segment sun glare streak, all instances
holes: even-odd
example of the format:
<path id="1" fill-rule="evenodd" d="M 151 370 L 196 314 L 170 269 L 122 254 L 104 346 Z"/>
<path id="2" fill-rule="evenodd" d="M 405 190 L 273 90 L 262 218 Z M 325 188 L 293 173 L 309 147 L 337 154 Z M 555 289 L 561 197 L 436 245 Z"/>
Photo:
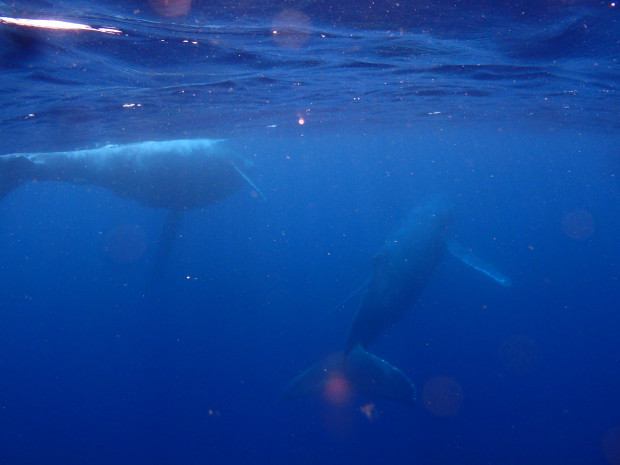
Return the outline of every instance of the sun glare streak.
<path id="1" fill-rule="evenodd" d="M 12 24 L 19 26 L 40 28 L 44 29 L 86 31 L 91 31 L 112 34 L 121 34 L 123 31 L 113 28 L 104 27 L 96 28 L 88 25 L 57 20 L 35 19 L 18 18 L 0 17 L 0 23 Z"/>

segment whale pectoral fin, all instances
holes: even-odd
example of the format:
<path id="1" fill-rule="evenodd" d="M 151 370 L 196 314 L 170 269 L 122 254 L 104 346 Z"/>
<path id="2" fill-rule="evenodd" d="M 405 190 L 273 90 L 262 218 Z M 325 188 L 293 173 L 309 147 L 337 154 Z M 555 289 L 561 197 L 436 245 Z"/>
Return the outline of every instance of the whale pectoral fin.
<path id="1" fill-rule="evenodd" d="M 479 271 L 489 277 L 503 286 L 508 287 L 512 286 L 512 280 L 500 272 L 492 265 L 475 256 L 471 250 L 458 244 L 455 240 L 451 239 L 446 242 L 448 251 L 455 257 L 467 265 Z"/>
<path id="2" fill-rule="evenodd" d="M 15 157 L 0 157 L 0 199 L 3 198 L 23 183 L 31 179 L 34 174 L 34 163 L 29 160 L 26 157 L 19 156 Z"/>
<path id="3" fill-rule="evenodd" d="M 297 376 L 284 390 L 281 395 L 279 401 L 298 398 L 310 395 L 321 395 L 328 401 L 335 402 L 341 404 L 351 399 L 354 393 L 371 396 L 383 399 L 402 402 L 412 407 L 415 405 L 415 386 L 403 372 L 388 362 L 367 352 L 359 346 L 355 346 L 347 355 L 339 354 L 330 356 Z"/>
<path id="4" fill-rule="evenodd" d="M 330 310 L 329 315 L 331 315 L 335 313 L 345 306 L 349 301 L 366 290 L 371 279 L 373 275 L 371 275 L 357 288 L 336 306 Z"/>
<path id="5" fill-rule="evenodd" d="M 179 231 L 183 217 L 184 210 L 173 209 L 168 211 L 164 224 L 158 245 L 151 277 L 150 287 L 154 288 L 160 283 L 174 243 Z"/>
<path id="6" fill-rule="evenodd" d="M 260 190 L 255 184 L 237 165 L 233 164 L 233 167 L 238 174 L 243 178 L 258 195 L 262 200 L 266 202 L 267 200 L 266 198 Z"/>

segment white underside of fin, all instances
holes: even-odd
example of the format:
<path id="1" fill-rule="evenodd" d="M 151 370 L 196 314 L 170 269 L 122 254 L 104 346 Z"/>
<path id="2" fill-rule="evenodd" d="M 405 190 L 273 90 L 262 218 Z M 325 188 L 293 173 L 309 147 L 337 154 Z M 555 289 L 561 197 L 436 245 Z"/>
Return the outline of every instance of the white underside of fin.
<path id="1" fill-rule="evenodd" d="M 357 288 L 342 301 L 329 312 L 329 315 L 341 310 L 345 305 L 355 297 L 363 293 L 366 289 L 373 275 L 371 275 Z"/>
<path id="2" fill-rule="evenodd" d="M 492 265 L 475 256 L 471 250 L 459 244 L 453 240 L 448 240 L 447 245 L 448 251 L 455 257 L 467 265 L 479 271 L 489 277 L 503 286 L 508 287 L 512 286 L 512 281 L 505 275 L 500 272 Z"/>
<path id="3" fill-rule="evenodd" d="M 260 190 L 253 182 L 238 166 L 233 164 L 233 167 L 242 178 L 256 191 L 263 201 L 267 201 L 266 197 L 263 194 Z"/>

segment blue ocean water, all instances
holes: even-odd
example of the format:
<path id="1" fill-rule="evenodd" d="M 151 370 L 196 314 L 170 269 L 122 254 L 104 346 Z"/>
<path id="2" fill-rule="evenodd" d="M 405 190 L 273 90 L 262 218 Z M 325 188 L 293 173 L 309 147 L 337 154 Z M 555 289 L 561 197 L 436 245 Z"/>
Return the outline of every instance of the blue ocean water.
<path id="1" fill-rule="evenodd" d="M 395 464 L 620 464 L 620 460 L 619 215 L 618 7 L 612 1 L 496 2 L 251 2 L 154 0 L 149 2 L 0 2 L 0 154 L 75 150 L 151 140 L 223 138 L 254 165 L 248 174 L 267 200 L 263 201 L 250 186 L 216 204 L 186 212 L 160 284 L 154 290 L 148 285 L 165 213 L 119 197 L 97 186 L 28 181 L 0 201 L 0 464 L 390 463 Z M 505 288 L 446 254 L 416 305 L 372 346 L 372 352 L 398 366 L 418 387 L 417 407 L 357 395 L 335 403 L 322 395 L 278 403 L 279 395 L 290 380 L 326 355 L 342 350 L 360 296 L 345 301 L 372 273 L 372 258 L 408 210 L 438 192 L 454 203 L 454 237 L 513 281 Z M 90 26 L 90 30 L 63 30 L 12 24 L 10 18 L 52 19 Z"/>

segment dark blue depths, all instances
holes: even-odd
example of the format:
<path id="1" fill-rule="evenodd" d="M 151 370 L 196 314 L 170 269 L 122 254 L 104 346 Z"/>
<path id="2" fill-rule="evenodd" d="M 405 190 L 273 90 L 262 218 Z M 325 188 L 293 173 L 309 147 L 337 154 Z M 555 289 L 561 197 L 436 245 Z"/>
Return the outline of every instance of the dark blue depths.
<path id="1" fill-rule="evenodd" d="M 481 133 L 475 143 L 468 134 L 436 132 L 433 137 L 326 137 L 253 141 L 264 156 L 257 178 L 270 199 L 264 204 L 247 189 L 228 200 L 186 216 L 164 281 L 156 291 L 148 288 L 149 265 L 164 214 L 114 197 L 103 190 L 59 184 L 27 184 L 3 203 L 2 290 L 3 453 L 8 463 L 63 462 L 194 463 L 248 460 L 269 462 L 356 461 L 451 463 L 549 461 L 574 459 L 576 463 L 605 463 L 599 444 L 606 430 L 617 424 L 615 351 L 614 270 L 614 192 L 598 154 L 610 152 L 612 146 L 579 138 L 554 136 L 555 153 L 532 146 L 524 157 L 519 135 Z M 514 287 L 502 288 L 446 256 L 424 294 L 405 319 L 378 341 L 374 351 L 399 366 L 418 384 L 419 400 L 416 410 L 376 399 L 355 398 L 341 406 L 316 398 L 275 405 L 280 391 L 295 374 L 331 351 L 341 350 L 356 301 L 334 314 L 328 313 L 364 280 L 377 247 L 412 201 L 438 188 L 456 197 L 458 237 L 512 276 Z M 425 384 L 441 375 L 460 385 L 458 410 L 433 411 L 424 396 Z M 588 239 L 574 239 L 564 217 L 587 208 L 596 228 Z M 596 147 L 586 166 L 570 156 Z M 508 144 L 501 158 L 493 155 L 502 144 Z M 397 160 L 390 154 L 409 153 Z"/>
<path id="2" fill-rule="evenodd" d="M 69 59 L 107 56 L 107 46 L 128 52 L 125 42 L 91 44 L 87 54 L 66 35 L 54 66 L 45 47 L 33 46 L 26 60 L 41 65 L 38 74 L 13 60 L 2 72 L 8 91 L 2 93 L 2 153 L 80 148 L 116 142 L 184 137 L 230 137 L 254 163 L 252 178 L 268 199 L 264 203 L 249 186 L 213 206 L 187 212 L 160 286 L 150 290 L 148 281 L 165 212 L 120 199 L 101 188 L 54 183 L 27 183 L 3 199 L 0 211 L 0 463 L 178 464 L 237 463 L 613 464 L 620 424 L 618 327 L 618 138 L 613 131 L 617 69 L 598 73 L 576 65 L 591 55 L 606 63 L 604 50 L 618 45 L 603 24 L 616 10 L 573 3 L 574 11 L 559 21 L 540 50 L 510 40 L 484 43 L 495 52 L 484 71 L 474 67 L 485 47 L 451 48 L 472 38 L 446 25 L 428 37 L 434 42 L 418 65 L 402 69 L 398 55 L 418 43 L 413 39 L 395 44 L 368 32 L 355 39 L 374 52 L 339 60 L 348 33 L 332 28 L 339 52 L 313 41 L 314 64 L 294 61 L 301 51 L 285 49 L 275 58 L 268 42 L 254 41 L 256 55 L 247 54 L 245 65 L 226 55 L 217 65 L 213 82 L 178 68 L 191 54 L 171 64 L 169 76 L 158 53 L 129 59 L 138 69 L 156 67 L 154 75 L 128 72 L 124 52 L 100 67 L 110 80 L 81 82 L 58 64 Z M 332 313 L 369 276 L 373 256 L 408 209 L 435 192 L 449 196 L 455 205 L 454 236 L 513 280 L 512 288 L 503 288 L 446 255 L 416 305 L 373 345 L 373 352 L 395 364 L 415 382 L 419 394 L 416 409 L 359 395 L 334 404 L 328 395 L 276 404 L 281 390 L 301 370 L 342 347 L 358 301 L 354 298 Z M 391 67 L 407 81 L 407 87 L 385 89 L 381 79 Z M 314 78 L 300 98 L 287 84 L 307 71 Z M 346 95 L 332 91 L 338 74 L 357 79 Z M 600 25 L 586 35 L 574 25 L 586 17 Z M 370 104 L 335 109 L 361 92 Z M 169 26 L 160 38 L 192 35 L 179 26 Z M 140 115 L 115 104 L 144 102 Z M 147 39 L 152 30 L 143 24 L 134 35 L 152 46 Z M 431 55 L 450 49 L 454 56 L 435 64 Z M 200 103 L 178 93 L 185 88 L 200 94 Z M 171 90 L 161 91 L 165 79 L 179 80 Z M 244 38 L 232 35 L 234 48 L 248 45 Z M 550 67 L 551 56 L 563 55 L 565 62 Z M 120 93 L 118 103 L 96 96 Z M 94 13 L 109 20 L 112 6 Z M 136 86 L 118 83 L 135 74 Z M 473 88 L 485 90 L 477 96 L 465 95 Z M 41 120 L 23 117 L 41 110 Z M 3 5 L 2 15 L 11 16 L 11 6 Z M 269 29 L 252 26 L 258 36 Z M 280 58 L 286 67 L 272 68 Z M 332 20 L 317 13 L 322 24 Z"/>

